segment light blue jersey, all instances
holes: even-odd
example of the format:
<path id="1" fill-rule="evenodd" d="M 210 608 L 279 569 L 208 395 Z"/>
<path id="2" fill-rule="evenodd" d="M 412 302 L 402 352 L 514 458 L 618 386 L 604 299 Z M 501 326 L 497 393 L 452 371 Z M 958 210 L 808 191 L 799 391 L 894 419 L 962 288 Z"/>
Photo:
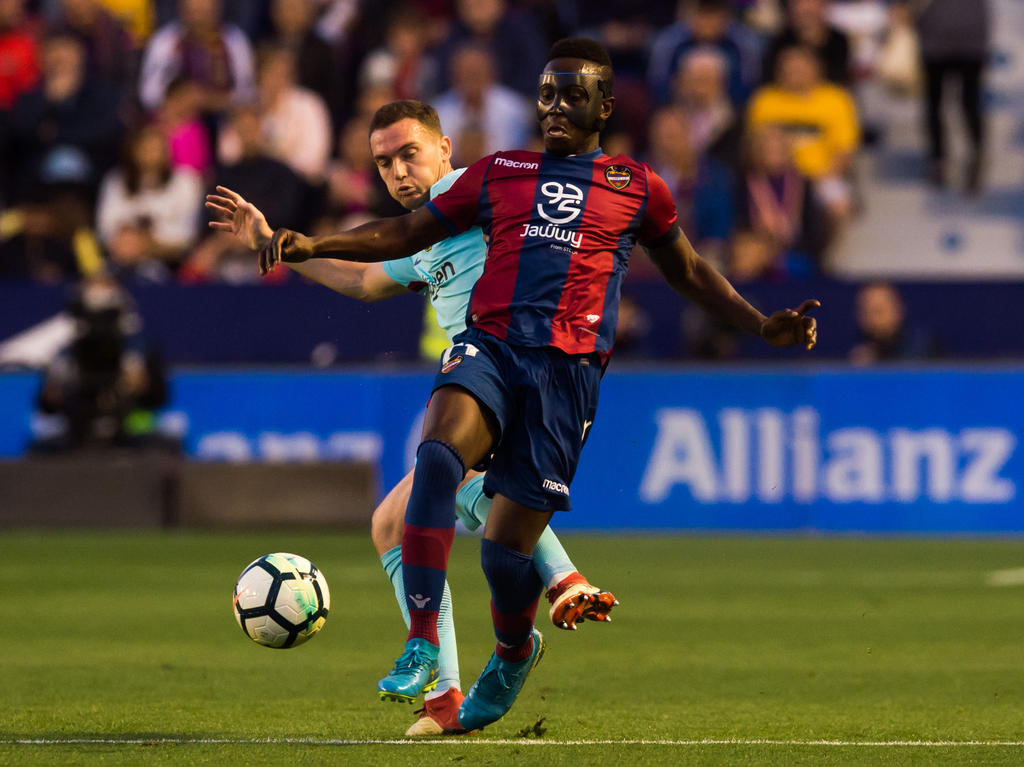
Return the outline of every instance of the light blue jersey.
<path id="1" fill-rule="evenodd" d="M 439 324 L 451 341 L 456 335 L 466 329 L 466 313 L 473 287 L 483 271 L 486 249 L 481 228 L 475 227 L 456 236 L 446 239 L 407 258 L 382 262 L 384 271 L 390 278 L 414 291 L 426 294 L 431 302 Z M 449 173 L 433 184 L 430 190 L 431 199 L 445 192 L 466 169 L 462 168 Z"/>

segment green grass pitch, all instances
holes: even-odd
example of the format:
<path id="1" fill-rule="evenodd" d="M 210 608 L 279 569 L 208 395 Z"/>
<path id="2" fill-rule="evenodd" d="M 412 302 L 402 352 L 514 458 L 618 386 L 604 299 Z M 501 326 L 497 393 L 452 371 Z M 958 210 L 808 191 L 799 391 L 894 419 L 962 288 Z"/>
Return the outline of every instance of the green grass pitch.
<path id="1" fill-rule="evenodd" d="M 475 737 L 423 744 L 396 743 L 413 719 L 413 707 L 377 701 L 374 687 L 401 649 L 405 634 L 392 592 L 365 534 L 7 533 L 0 562 L 0 765 L 299 764 L 406 765 L 460 764 L 617 765 L 1021 765 L 1024 761 L 1024 591 L 1011 571 L 994 585 L 992 573 L 1024 568 L 1024 541 L 750 537 L 566 537 L 567 547 L 592 581 L 614 591 L 622 602 L 610 625 L 588 624 L 574 634 L 552 628 L 543 612 L 537 621 L 549 640 L 549 651 L 508 716 Z M 309 557 L 325 572 L 332 590 L 332 612 L 322 633 L 304 646 L 284 651 L 261 648 L 244 637 L 231 615 L 232 586 L 243 565 L 269 551 L 290 551 Z M 486 587 L 479 571 L 477 538 L 458 537 L 450 566 L 464 687 L 470 686 L 492 649 Z"/>

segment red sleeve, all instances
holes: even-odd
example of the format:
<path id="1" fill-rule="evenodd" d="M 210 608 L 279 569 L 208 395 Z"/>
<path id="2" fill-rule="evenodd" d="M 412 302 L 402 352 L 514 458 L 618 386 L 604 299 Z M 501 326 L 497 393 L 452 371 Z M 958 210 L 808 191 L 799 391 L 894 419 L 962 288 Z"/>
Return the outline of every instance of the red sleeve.
<path id="1" fill-rule="evenodd" d="M 647 193 L 648 197 L 645 215 L 640 227 L 639 242 L 648 247 L 656 247 L 675 238 L 677 228 L 677 214 L 674 201 L 666 183 L 649 166 L 645 166 L 648 185 Z"/>
<path id="2" fill-rule="evenodd" d="M 16 34 L 9 38 L 0 54 L 0 60 L 4 60 L 4 76 L 0 83 L 0 109 L 13 107 L 18 97 L 32 88 L 39 80 L 40 75 L 37 46 L 33 39 L 26 34 Z"/>
<path id="3" fill-rule="evenodd" d="M 427 203 L 428 209 L 447 226 L 452 235 L 466 231 L 477 225 L 481 197 L 484 193 L 486 177 L 494 155 L 482 158 L 468 167 L 447 191 L 437 196 Z"/>
<path id="4" fill-rule="evenodd" d="M 39 52 L 34 41 L 27 43 L 25 53 L 25 60 L 21 72 L 21 81 L 20 86 L 25 91 L 30 89 L 40 80 L 39 59 Z"/>

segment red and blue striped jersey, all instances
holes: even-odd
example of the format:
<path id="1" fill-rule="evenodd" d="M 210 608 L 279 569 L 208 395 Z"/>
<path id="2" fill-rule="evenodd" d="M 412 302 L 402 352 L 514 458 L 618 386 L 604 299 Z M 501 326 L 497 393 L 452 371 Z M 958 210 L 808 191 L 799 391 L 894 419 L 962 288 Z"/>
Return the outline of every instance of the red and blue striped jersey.
<path id="1" fill-rule="evenodd" d="M 599 149 L 586 154 L 567 157 L 524 151 L 499 152 L 475 162 L 447 191 L 427 203 L 427 208 L 455 234 L 480 225 L 489 244 L 484 269 L 475 286 L 467 311 L 466 323 L 517 346 L 553 346 L 571 354 L 597 352 L 605 359 L 613 346 L 621 285 L 634 244 L 656 245 L 675 235 L 677 215 L 667 184 L 648 166 L 623 155 L 611 159 Z"/>

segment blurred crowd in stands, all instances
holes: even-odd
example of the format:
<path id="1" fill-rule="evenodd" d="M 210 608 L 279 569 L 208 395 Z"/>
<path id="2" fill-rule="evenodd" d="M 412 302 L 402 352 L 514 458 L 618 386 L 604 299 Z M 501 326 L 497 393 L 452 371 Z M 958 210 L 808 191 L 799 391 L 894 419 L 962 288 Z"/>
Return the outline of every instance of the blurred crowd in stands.
<path id="1" fill-rule="evenodd" d="M 456 168 L 498 149 L 541 148 L 535 124 L 535 85 L 550 42 L 567 35 L 593 36 L 607 45 L 615 64 L 617 109 L 601 141 L 607 154 L 627 153 L 650 163 L 674 191 L 682 225 L 701 253 L 737 282 L 784 281 L 828 273 L 831 243 L 862 207 L 854 159 L 864 147 L 884 139 L 885 125 L 863 108 L 869 88 L 924 101 L 928 172 L 920 183 L 961 184 L 969 194 L 982 188 L 984 125 L 980 87 L 991 25 L 985 0 L 401 0 L 0 0 L 0 278 L 55 282 L 105 271 L 124 281 L 256 281 L 254 262 L 229 236 L 207 231 L 201 200 L 215 182 L 237 190 L 263 210 L 271 224 L 316 232 L 352 226 L 368 217 L 401 213 L 380 182 L 368 151 L 367 122 L 378 106 L 397 98 L 418 98 L 434 104 L 454 145 Z M 944 80 L 958 78 L 971 151 L 963 173 L 950 172 L 939 108 Z M 630 280 L 651 279 L 654 269 L 637 253 Z M 298 279 L 287 270 L 276 270 L 268 280 Z"/>

